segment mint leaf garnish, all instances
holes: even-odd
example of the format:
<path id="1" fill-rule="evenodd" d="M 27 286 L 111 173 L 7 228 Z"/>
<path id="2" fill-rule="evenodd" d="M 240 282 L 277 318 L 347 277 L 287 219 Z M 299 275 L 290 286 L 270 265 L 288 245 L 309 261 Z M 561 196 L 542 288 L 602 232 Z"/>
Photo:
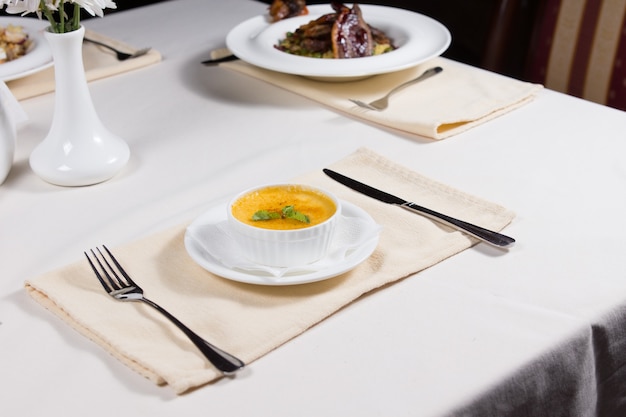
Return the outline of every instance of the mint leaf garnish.
<path id="1" fill-rule="evenodd" d="M 305 223 L 310 223 L 310 220 L 308 216 L 300 212 L 296 211 L 293 205 L 290 205 L 283 208 L 280 213 L 266 210 L 260 210 L 254 213 L 252 217 L 252 221 L 264 221 L 276 219 L 283 218 L 293 219 Z"/>
<path id="2" fill-rule="evenodd" d="M 289 218 L 292 219 L 305 223 L 310 223 L 309 217 L 306 215 L 302 213 L 295 210 L 294 206 L 290 205 L 286 206 L 282 209 L 282 213 L 285 218 Z"/>
<path id="3" fill-rule="evenodd" d="M 281 218 L 281 214 L 276 212 L 270 212 L 266 210 L 259 210 L 253 214 L 252 219 L 254 221 L 260 221 L 276 219 Z"/>

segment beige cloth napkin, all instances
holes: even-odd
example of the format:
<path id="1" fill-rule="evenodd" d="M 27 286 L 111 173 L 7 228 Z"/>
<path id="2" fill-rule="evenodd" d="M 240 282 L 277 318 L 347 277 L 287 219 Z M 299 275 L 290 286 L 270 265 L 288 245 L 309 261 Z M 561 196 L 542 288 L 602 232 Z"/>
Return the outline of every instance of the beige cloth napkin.
<path id="1" fill-rule="evenodd" d="M 239 61 L 224 63 L 219 65 L 262 80 L 316 101 L 357 118 L 393 129 L 434 139 L 443 139 L 460 133 L 512 110 L 532 100 L 542 86 L 517 80 L 443 58 L 436 58 L 419 66 L 401 71 L 349 82 L 326 82 L 267 70 Z M 382 97 L 394 87 L 417 77 L 425 70 L 435 66 L 442 66 L 443 72 L 399 92 L 392 96 L 389 107 L 384 111 L 380 112 L 363 109 L 350 102 L 350 98 L 368 102 Z"/>
<path id="2" fill-rule="evenodd" d="M 111 248 L 126 269 L 144 289 L 147 296 L 167 309 L 210 341 L 244 360 L 248 364 L 290 340 L 364 294 L 391 282 L 401 279 L 437 263 L 469 247 L 475 242 L 464 235 L 400 208 L 384 204 L 350 190 L 317 171 L 294 180 L 326 188 L 366 210 L 383 227 L 378 246 L 370 258 L 351 271 L 335 278 L 309 284 L 286 286 L 263 286 L 234 282 L 211 274 L 193 262 L 186 252 L 183 242 L 186 224 L 120 247 Z M 182 334 L 156 312 L 142 304 L 117 302 L 105 294 L 84 258 L 76 263 L 31 279 L 24 284 L 32 297 L 128 366 L 158 384 L 169 384 L 178 394 L 210 382 L 221 376 Z M 491 229 L 500 230 L 512 221 L 514 214 L 507 209 L 429 179 L 394 163 L 367 149 L 361 149 L 329 167 L 422 204 Z"/>
<path id="3" fill-rule="evenodd" d="M 115 53 L 110 50 L 89 42 L 83 42 L 83 62 L 87 81 L 92 81 L 119 74 L 160 62 L 162 58 L 160 53 L 152 48 L 146 55 L 122 61 L 117 60 Z M 26 77 L 6 82 L 15 97 L 20 100 L 51 92 L 55 90 L 54 71 L 54 66 Z M 84 37 L 96 40 L 116 48 L 124 52 L 135 53 L 138 49 L 119 41 L 87 29 Z"/>

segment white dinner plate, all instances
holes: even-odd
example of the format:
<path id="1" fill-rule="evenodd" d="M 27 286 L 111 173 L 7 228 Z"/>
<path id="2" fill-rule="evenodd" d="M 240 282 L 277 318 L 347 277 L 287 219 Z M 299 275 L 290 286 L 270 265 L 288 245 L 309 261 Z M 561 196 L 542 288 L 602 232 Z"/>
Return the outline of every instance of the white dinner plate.
<path id="1" fill-rule="evenodd" d="M 329 5 L 313 5 L 308 7 L 310 14 L 281 20 L 275 23 L 270 23 L 267 14 L 254 17 L 239 24 L 228 33 L 226 40 L 227 47 L 238 57 L 249 63 L 269 70 L 315 78 L 352 79 L 397 71 L 414 66 L 440 55 L 447 49 L 451 41 L 451 35 L 447 28 L 436 20 L 421 14 L 397 8 L 372 5 L 360 5 L 364 19 L 368 24 L 385 32 L 393 41 L 398 49 L 381 55 L 348 59 L 327 59 L 304 57 L 282 52 L 274 47 L 280 40 L 285 38 L 287 32 L 292 32 L 303 24 L 333 11 Z"/>
<path id="2" fill-rule="evenodd" d="M 0 26 L 6 27 L 10 24 L 17 26 L 22 26 L 32 41 L 31 49 L 23 56 L 14 60 L 0 64 L 0 81 L 8 81 L 24 77 L 40 71 L 52 65 L 53 61 L 52 54 L 48 44 L 43 35 L 43 29 L 50 25 L 45 21 L 41 21 L 35 18 L 17 17 L 0 17 Z"/>
<path id="3" fill-rule="evenodd" d="M 369 257 L 377 246 L 380 228 L 365 210 L 345 201 L 341 201 L 342 215 L 352 227 L 359 225 L 362 230 L 350 234 L 361 235 L 356 244 L 343 256 L 336 260 L 329 256 L 307 266 L 290 268 L 284 275 L 278 277 L 267 272 L 271 268 L 259 265 L 259 270 L 254 269 L 255 265 L 250 269 L 233 268 L 225 265 L 215 256 L 207 250 L 200 240 L 210 240 L 214 237 L 224 243 L 224 236 L 212 236 L 211 233 L 215 234 L 219 233 L 215 225 L 224 225 L 226 220 L 226 203 L 215 206 L 203 214 L 188 226 L 184 239 L 185 248 L 192 259 L 202 267 L 213 274 L 235 281 L 253 284 L 278 286 L 310 283 L 331 278 L 349 271 L 357 266 Z M 203 235 L 201 239 L 197 237 L 198 230 L 208 231 L 208 235 Z M 236 244 L 227 242 L 224 247 Z M 340 235 L 342 230 L 337 230 L 336 235 Z M 338 227 L 342 227 L 340 220 Z"/>

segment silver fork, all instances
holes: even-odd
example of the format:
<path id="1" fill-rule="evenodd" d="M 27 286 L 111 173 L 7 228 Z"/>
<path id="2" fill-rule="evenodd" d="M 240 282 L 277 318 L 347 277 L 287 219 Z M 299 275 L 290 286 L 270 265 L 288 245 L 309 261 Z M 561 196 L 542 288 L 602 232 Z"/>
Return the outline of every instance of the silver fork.
<path id="1" fill-rule="evenodd" d="M 116 56 L 119 61 L 123 61 L 129 59 L 138 57 L 144 55 L 152 49 L 150 47 L 144 48 L 138 50 L 133 53 L 127 53 L 119 50 L 111 46 L 101 42 L 92 39 L 84 38 L 85 41 L 95 44 L 108 49 L 114 52 Z"/>
<path id="2" fill-rule="evenodd" d="M 440 67 L 434 67 L 427 70 L 418 77 L 399 85 L 391 90 L 388 94 L 383 97 L 372 102 L 368 103 L 358 100 L 352 99 L 348 99 L 351 101 L 361 107 L 371 110 L 380 111 L 385 110 L 388 106 L 388 100 L 391 95 L 411 85 L 424 80 L 444 70 Z"/>
<path id="3" fill-rule="evenodd" d="M 133 281 L 106 246 L 103 246 L 106 255 L 98 248 L 90 250 L 92 257 L 86 251 L 84 253 L 98 279 L 105 290 L 111 297 L 121 301 L 138 301 L 143 302 L 151 306 L 161 313 L 185 333 L 185 334 L 213 365 L 226 375 L 231 374 L 245 366 L 243 362 L 234 356 L 214 346 L 202 338 L 186 326 L 167 311 L 152 301 L 144 297 L 142 288 Z M 106 258 L 107 254 L 111 262 Z"/>

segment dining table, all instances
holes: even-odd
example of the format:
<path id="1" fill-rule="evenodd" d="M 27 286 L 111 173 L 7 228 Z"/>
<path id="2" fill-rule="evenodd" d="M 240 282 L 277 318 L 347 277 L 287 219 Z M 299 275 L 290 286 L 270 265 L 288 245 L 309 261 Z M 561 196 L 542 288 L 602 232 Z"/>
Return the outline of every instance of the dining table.
<path id="1" fill-rule="evenodd" d="M 203 65 L 213 51 L 226 47 L 227 34 L 242 22 L 267 13 L 268 5 L 257 1 L 178 0 L 165 1 L 82 21 L 87 30 L 138 48 L 151 47 L 157 55 L 145 65 L 88 81 L 89 92 L 102 123 L 125 140 L 130 150 L 130 161 L 112 179 L 93 185 L 72 187 L 49 184 L 32 171 L 28 157 L 49 131 L 55 108 L 54 90 L 17 98 L 28 119 L 19 125 L 12 168 L 0 189 L 0 414 L 4 416 L 252 416 L 591 416 L 618 417 L 626 413 L 626 112 L 607 107 L 437 56 L 432 59 L 445 71 L 413 87 L 417 95 L 449 77 L 437 96 L 449 96 L 464 87 L 455 74 L 465 73 L 527 88 L 528 98 L 505 111 L 490 113 L 482 121 L 445 135 L 418 133 L 385 122 L 386 113 L 342 109 L 316 94 L 336 95 L 346 83 L 294 75 L 287 78 L 294 88 L 273 72 L 239 60 L 220 65 Z M 234 195 L 257 185 L 295 182 L 319 184 L 336 192 L 353 213 L 367 213 L 379 227 L 380 238 L 352 270 L 316 281 L 281 285 L 237 281 L 206 270 L 190 251 L 188 226 L 226 204 Z M 214 326 L 207 339 L 244 360 L 247 366 L 232 375 L 220 375 L 175 329 L 150 310 L 109 299 L 90 270 L 84 252 L 104 244 L 116 254 L 149 296 L 195 329 Z M 323 175 L 323 168 L 331 168 L 407 199 L 414 195 L 454 216 L 484 224 L 517 240 L 512 247 L 501 249 L 414 213 L 360 196 Z M 408 109 L 414 115 L 450 106 L 430 99 L 432 103 Z M 121 342 L 132 337 L 137 346 L 154 332 L 163 337 L 138 349 Z M 375 75 L 355 82 L 365 86 L 387 75 Z"/>

